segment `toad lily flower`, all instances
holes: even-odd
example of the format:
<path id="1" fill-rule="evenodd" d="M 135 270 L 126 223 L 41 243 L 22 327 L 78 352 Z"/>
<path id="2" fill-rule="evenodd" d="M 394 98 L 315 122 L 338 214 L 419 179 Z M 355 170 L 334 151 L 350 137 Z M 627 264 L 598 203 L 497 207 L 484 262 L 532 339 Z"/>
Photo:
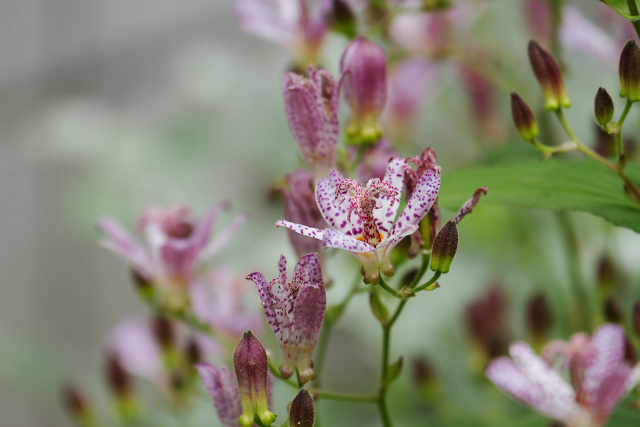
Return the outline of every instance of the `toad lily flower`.
<path id="1" fill-rule="evenodd" d="M 605 425 L 610 414 L 620 399 L 640 381 L 640 364 L 633 368 L 624 360 L 624 332 L 620 326 L 613 324 L 605 324 L 596 330 L 591 339 L 584 333 L 574 334 L 569 342 L 553 341 L 543 349 L 544 360 L 536 355 L 528 345 L 522 342 L 513 343 L 510 347 L 511 359 L 504 357 L 496 359 L 490 363 L 486 370 L 487 377 L 503 391 L 540 412 L 570 427 L 601 427 Z M 558 358 L 562 368 L 568 368 L 572 384 L 568 384 L 561 375 L 551 368 L 550 363 Z"/>
<path id="2" fill-rule="evenodd" d="M 320 69 L 316 70 L 312 64 L 308 68 L 308 78 L 292 72 L 288 72 L 283 76 L 282 87 L 287 120 L 291 131 L 305 161 L 311 170 L 315 182 L 336 167 L 336 153 L 339 133 L 338 108 L 339 93 L 344 74 L 335 85 L 332 75 L 328 71 Z"/>
<path id="3" fill-rule="evenodd" d="M 198 275 L 200 266 L 228 242 L 238 228 L 247 218 L 243 215 L 238 216 L 227 229 L 215 239 L 209 240 L 215 220 L 219 212 L 227 206 L 224 202 L 213 206 L 201 220 L 195 220 L 189 209 L 183 206 L 177 206 L 165 211 L 155 208 L 148 209 L 140 218 L 139 227 L 146 238 L 149 248 L 145 248 L 123 228 L 119 222 L 111 218 L 103 218 L 98 221 L 98 227 L 108 236 L 99 244 L 123 258 L 134 270 L 137 276 L 155 286 L 160 291 L 164 303 L 169 303 L 176 308 L 182 308 L 187 303 L 188 297 L 186 290 L 188 286 Z"/>
<path id="4" fill-rule="evenodd" d="M 279 272 L 279 277 L 267 283 L 263 275 L 259 273 L 250 274 L 247 278 L 253 281 L 258 289 L 267 320 L 279 341 L 285 358 L 280 368 L 281 376 L 286 379 L 290 378 L 297 369 L 299 379 L 303 384 L 316 378 L 312 366 L 311 358 L 324 317 L 326 305 L 326 297 L 320 265 L 316 254 L 308 254 L 300 258 L 295 267 L 293 279 L 287 281 L 286 262 L 285 256 L 281 256 L 278 264 Z"/>
<path id="5" fill-rule="evenodd" d="M 393 275 L 393 267 L 390 262 L 391 251 L 404 237 L 413 233 L 418 229 L 418 224 L 435 202 L 440 184 L 439 174 L 433 170 L 426 170 L 418 181 L 405 209 L 394 223 L 402 194 L 405 160 L 395 158 L 390 161 L 383 180 L 371 179 L 363 189 L 353 180 L 343 178 L 339 172 L 332 170 L 328 176 L 319 181 L 316 187 L 316 200 L 323 216 L 331 228 L 321 230 L 282 220 L 275 223 L 277 227 L 283 226 L 306 236 L 322 240 L 324 246 L 348 250 L 362 263 L 362 271 L 365 283 L 375 284 L 379 282 L 379 269 L 387 276 Z M 348 198 L 349 208 L 343 205 Z"/>

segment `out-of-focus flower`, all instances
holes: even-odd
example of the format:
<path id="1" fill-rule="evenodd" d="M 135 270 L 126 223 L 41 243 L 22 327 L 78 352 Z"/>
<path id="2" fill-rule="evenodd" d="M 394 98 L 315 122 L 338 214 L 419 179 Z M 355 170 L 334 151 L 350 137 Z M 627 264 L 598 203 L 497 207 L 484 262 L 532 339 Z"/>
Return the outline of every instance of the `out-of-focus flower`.
<path id="1" fill-rule="evenodd" d="M 468 102 L 472 117 L 478 130 L 484 135 L 487 140 L 494 141 L 498 141 L 504 138 L 505 131 L 503 125 L 503 119 L 497 111 L 496 100 L 496 89 L 485 77 L 468 67 L 462 66 L 461 71 L 462 81 L 467 94 Z"/>
<path id="2" fill-rule="evenodd" d="M 143 246 L 124 229 L 118 221 L 111 218 L 103 218 L 98 221 L 98 227 L 108 236 L 100 242 L 101 246 L 117 254 L 133 267 L 138 276 L 156 287 L 160 292 L 161 301 L 173 307 L 180 308 L 187 304 L 186 289 L 199 273 L 199 267 L 221 249 L 232 237 L 236 230 L 246 219 L 245 215 L 238 215 L 229 227 L 215 239 L 210 241 L 210 234 L 219 211 L 227 207 L 227 203 L 219 203 L 211 208 L 201 220 L 197 221 L 189 209 L 183 206 L 176 206 L 167 210 L 156 208 L 147 209 L 140 218 L 139 225 L 140 231 L 146 238 L 149 248 Z"/>
<path id="3" fill-rule="evenodd" d="M 235 340 L 248 328 L 259 332 L 262 328 L 262 320 L 259 311 L 246 303 L 245 298 L 252 286 L 244 280 L 234 276 L 224 268 L 214 268 L 207 275 L 193 282 L 190 288 L 190 297 L 194 313 L 202 321 L 210 325 L 215 331 Z"/>
<path id="4" fill-rule="evenodd" d="M 241 399 L 242 413 L 237 422 L 242 427 L 253 427 L 256 416 L 265 426 L 269 426 L 276 420 L 276 415 L 269 410 L 268 395 L 268 361 L 266 350 L 250 330 L 246 330 L 238 343 L 233 353 L 233 363 Z"/>
<path id="5" fill-rule="evenodd" d="M 376 44 L 362 37 L 360 37 L 347 46 L 341 58 L 340 65 L 340 70 L 344 75 L 344 93 L 351 110 L 350 121 L 346 129 L 346 135 L 353 143 L 369 143 L 376 142 L 382 134 L 378 121 L 386 103 L 387 93 L 386 59 L 384 51 Z"/>
<path id="6" fill-rule="evenodd" d="M 440 184 L 439 174 L 432 170 L 426 171 L 420 178 L 404 210 L 394 223 L 402 192 L 404 173 L 404 159 L 391 159 L 383 180 L 370 180 L 363 189 L 354 180 L 344 179 L 338 171 L 331 171 L 328 177 L 321 179 L 316 188 L 316 200 L 323 216 L 331 228 L 321 230 L 281 220 L 275 223 L 277 227 L 284 226 L 306 236 L 322 240 L 324 246 L 348 250 L 362 263 L 362 270 L 365 283 L 379 283 L 379 269 L 387 276 L 394 274 L 390 259 L 391 251 L 404 237 L 413 233 L 418 229 L 418 224 L 427 213 L 436 199 Z M 341 203 L 349 199 L 349 209 Z"/>
<path id="7" fill-rule="evenodd" d="M 242 413 L 242 408 L 240 394 L 235 376 L 231 371 L 225 367 L 218 368 L 208 363 L 203 362 L 197 364 L 196 367 L 203 383 L 212 399 L 220 420 L 224 427 L 238 427 L 238 419 Z"/>
<path id="8" fill-rule="evenodd" d="M 400 140 L 407 139 L 413 127 L 418 114 L 421 103 L 424 99 L 425 94 L 435 82 L 439 66 L 422 59 L 412 59 L 400 63 L 390 70 L 388 81 L 388 99 L 381 119 L 385 132 L 394 140 Z"/>
<path id="9" fill-rule="evenodd" d="M 62 393 L 63 403 L 68 413 L 74 420 L 78 426 L 90 426 L 95 425 L 93 410 L 86 397 L 80 389 L 73 385 L 69 384 L 62 389 Z"/>
<path id="10" fill-rule="evenodd" d="M 565 424 L 569 427 L 600 427 L 605 425 L 610 414 L 621 398 L 640 381 L 640 364 L 633 368 L 624 360 L 624 348 L 625 336 L 621 327 L 613 324 L 605 324 L 596 330 L 591 338 L 585 333 L 574 334 L 569 342 L 561 341 L 551 341 L 542 351 L 543 358 L 539 357 L 526 343 L 518 342 L 511 344 L 509 351 L 512 358 L 502 357 L 491 362 L 486 369 L 486 375 L 492 382 L 506 393 L 543 414 Z M 572 384 L 567 383 L 560 374 L 551 367 L 553 362 L 560 362 L 560 370 L 568 370 Z"/>
<path id="11" fill-rule="evenodd" d="M 286 174 L 285 179 L 288 187 L 278 187 L 284 196 L 285 202 L 284 219 L 288 221 L 316 228 L 322 227 L 325 222 L 318 208 L 313 191 L 314 186 L 311 173 L 306 170 L 300 169 L 291 174 Z M 299 234 L 289 230 L 288 233 L 289 240 L 298 257 L 301 257 L 306 254 L 317 252 L 322 259 L 323 248 L 321 242 L 314 240 L 305 238 Z"/>
<path id="12" fill-rule="evenodd" d="M 305 69 L 308 65 L 317 63 L 320 48 L 327 30 L 326 16 L 330 13 L 332 5 L 330 0 L 321 0 L 313 3 L 297 0 L 234 0 L 234 7 L 241 24 L 243 30 L 263 38 L 287 50 L 299 67 Z"/>
<path id="13" fill-rule="evenodd" d="M 427 12 L 425 13 L 406 13 L 398 14 L 391 22 L 389 28 L 389 34 L 391 39 L 403 49 L 414 54 L 422 55 L 426 55 L 430 57 L 442 57 L 447 52 L 451 37 L 451 21 L 455 22 L 452 18 L 451 14 L 457 14 L 456 9 L 450 9 L 448 10 Z"/>
<path id="14" fill-rule="evenodd" d="M 523 15 L 526 24 L 533 38 L 546 47 L 551 45 L 552 31 L 551 12 L 550 3 L 546 0 L 526 0 L 522 3 L 523 7 Z"/>
<path id="15" fill-rule="evenodd" d="M 476 350 L 483 361 L 477 364 L 484 366 L 486 360 L 495 357 L 505 354 L 508 341 L 506 326 L 507 304 L 507 299 L 501 286 L 493 285 L 484 293 L 470 304 L 466 309 L 466 322 L 468 330 Z"/>
<path id="16" fill-rule="evenodd" d="M 286 114 L 290 129 L 305 161 L 312 172 L 315 181 L 326 175 L 328 171 L 336 167 L 336 155 L 339 133 L 339 123 L 337 114 L 339 95 L 342 78 L 336 85 L 331 74 L 325 70 L 317 70 L 311 65 L 308 70 L 308 78 L 292 72 L 286 73 L 283 78 L 282 87 Z"/>
<path id="17" fill-rule="evenodd" d="M 262 273 L 253 273 L 246 277 L 254 282 L 259 292 L 267 320 L 279 341 L 284 357 L 280 370 L 282 378 L 289 379 L 296 370 L 300 381 L 303 384 L 316 378 L 312 366 L 311 358 L 324 317 L 326 305 L 326 297 L 320 264 L 316 254 L 308 254 L 300 258 L 295 268 L 292 280 L 287 280 L 286 261 L 285 257 L 281 256 L 278 265 L 280 276 L 267 283 Z"/>
<path id="18" fill-rule="evenodd" d="M 189 370 L 193 367 L 188 364 L 192 362 L 190 355 L 193 351 L 193 345 L 197 346 L 201 358 L 208 358 L 217 351 L 217 344 L 204 334 L 193 334 L 184 324 L 162 320 L 170 323 L 161 326 L 157 320 L 151 321 L 139 318 L 127 318 L 118 323 L 111 333 L 107 346 L 110 353 L 117 357 L 123 369 L 130 374 L 142 377 L 166 389 L 172 385 L 174 371 L 182 369 Z"/>

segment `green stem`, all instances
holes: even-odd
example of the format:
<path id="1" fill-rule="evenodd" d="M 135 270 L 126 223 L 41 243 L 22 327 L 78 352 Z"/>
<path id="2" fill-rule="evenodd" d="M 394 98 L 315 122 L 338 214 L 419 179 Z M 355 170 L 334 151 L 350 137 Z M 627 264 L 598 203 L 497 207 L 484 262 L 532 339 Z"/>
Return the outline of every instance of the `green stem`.
<path id="1" fill-rule="evenodd" d="M 414 292 L 418 292 L 423 290 L 427 288 L 435 282 L 436 282 L 439 277 L 440 277 L 442 273 L 440 271 L 436 271 L 438 272 L 435 272 L 431 279 L 422 285 L 414 289 Z"/>
<path id="2" fill-rule="evenodd" d="M 624 110 L 620 118 L 617 123 L 618 127 L 618 131 L 616 135 L 616 155 L 618 167 L 620 169 L 624 169 L 623 162 L 624 151 L 622 141 L 622 126 L 628 114 L 633 103 L 627 97 L 627 102 Z"/>
<path id="3" fill-rule="evenodd" d="M 397 291 L 389 286 L 384 280 L 382 275 L 380 275 L 379 282 L 380 287 L 391 295 L 397 298 L 403 298 L 401 294 Z"/>
<path id="4" fill-rule="evenodd" d="M 430 262 L 431 252 L 429 251 L 423 251 L 422 256 L 422 263 L 420 269 L 418 273 L 409 287 L 411 289 L 413 289 L 420 281 L 424 275 L 428 268 Z"/>
<path id="5" fill-rule="evenodd" d="M 314 389 L 310 389 L 309 392 L 314 395 L 318 395 L 319 397 L 331 400 L 344 401 L 352 402 L 357 403 L 376 403 L 379 397 L 375 396 L 359 396 L 339 393 L 327 392 L 322 390 Z"/>
<path id="6" fill-rule="evenodd" d="M 278 368 L 274 365 L 273 364 L 270 358 L 269 357 L 268 366 L 269 370 L 273 375 L 276 378 L 280 380 L 293 388 L 298 389 L 298 384 L 295 382 L 289 379 L 285 380 L 286 379 L 282 378 Z"/>
<path id="7" fill-rule="evenodd" d="M 557 117 L 565 131 L 572 141 L 576 143 L 579 151 L 610 169 L 619 175 L 623 180 L 626 185 L 627 190 L 633 194 L 633 198 L 636 202 L 640 202 L 640 189 L 630 179 L 627 175 L 624 169 L 620 168 L 601 156 L 578 140 L 567 121 L 561 108 L 555 111 Z"/>
<path id="8" fill-rule="evenodd" d="M 629 9 L 630 15 L 635 16 L 636 16 L 640 15 L 640 13 L 637 7 L 636 2 L 635 0 L 627 0 L 627 4 Z M 640 37 L 640 21 L 636 20 L 637 21 L 631 21 L 639 37 Z"/>

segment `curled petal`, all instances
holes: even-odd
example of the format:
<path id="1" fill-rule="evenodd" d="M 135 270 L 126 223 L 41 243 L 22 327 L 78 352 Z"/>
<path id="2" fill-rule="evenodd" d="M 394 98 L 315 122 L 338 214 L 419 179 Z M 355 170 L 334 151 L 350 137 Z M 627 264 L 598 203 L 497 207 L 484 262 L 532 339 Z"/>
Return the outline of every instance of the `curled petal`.
<path id="1" fill-rule="evenodd" d="M 312 253 L 301 257 L 296 265 L 295 270 L 295 275 L 297 276 L 299 270 L 305 270 L 305 274 L 307 278 L 306 281 L 312 285 L 322 284 L 323 282 L 322 273 L 320 263 L 318 259 L 317 254 Z"/>
<path id="2" fill-rule="evenodd" d="M 400 204 L 403 186 L 404 171 L 403 167 L 404 163 L 403 159 L 394 158 L 389 163 L 383 181 L 391 186 L 395 191 L 395 195 L 393 198 L 380 193 L 379 200 L 382 206 L 380 209 L 374 209 L 373 213 L 378 229 L 387 235 L 391 229 Z"/>
<path id="3" fill-rule="evenodd" d="M 278 340 L 282 340 L 282 332 L 274 309 L 272 305 L 272 300 L 270 290 L 270 286 L 266 281 L 264 277 L 261 273 L 256 272 L 248 275 L 246 279 L 252 280 L 256 286 L 260 296 L 261 301 L 265 314 L 265 316 L 269 325 L 272 329 Z"/>
<path id="4" fill-rule="evenodd" d="M 98 221 L 97 225 L 108 237 L 108 239 L 103 239 L 100 243 L 101 246 L 119 255 L 148 280 L 154 280 L 154 265 L 148 254 L 136 239 L 131 236 L 122 226 L 118 221 L 110 218 L 103 218 Z"/>
<path id="5" fill-rule="evenodd" d="M 296 232 L 305 236 L 312 237 L 321 240 L 323 239 L 323 231 L 315 228 L 309 227 L 302 225 L 283 220 L 280 220 L 275 223 L 276 227 L 285 227 Z"/>
<path id="6" fill-rule="evenodd" d="M 326 303 L 326 297 L 324 287 L 320 278 L 320 284 L 316 285 L 308 286 L 300 290 L 295 302 L 294 313 L 294 321 L 296 333 L 296 338 L 298 350 L 298 356 L 296 360 L 297 367 L 300 374 L 300 379 L 302 383 L 315 379 L 315 374 L 311 366 L 311 356 L 315 347 L 320 329 L 324 318 Z"/>
<path id="7" fill-rule="evenodd" d="M 474 193 L 472 198 L 465 202 L 456 215 L 455 220 L 458 224 L 466 215 L 470 214 L 475 207 L 479 201 L 482 195 L 486 195 L 488 191 L 486 186 L 477 189 Z"/>

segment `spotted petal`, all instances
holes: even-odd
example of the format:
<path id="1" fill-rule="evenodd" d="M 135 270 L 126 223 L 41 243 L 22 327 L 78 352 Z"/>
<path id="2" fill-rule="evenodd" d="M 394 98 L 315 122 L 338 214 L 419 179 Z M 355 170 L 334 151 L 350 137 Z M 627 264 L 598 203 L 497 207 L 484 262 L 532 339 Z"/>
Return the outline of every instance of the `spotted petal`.
<path id="1" fill-rule="evenodd" d="M 307 286 L 300 290 L 295 302 L 294 313 L 294 321 L 296 337 L 295 339 L 298 352 L 296 360 L 297 367 L 300 374 L 301 382 L 305 383 L 315 378 L 315 374 L 312 369 L 311 364 L 311 356 L 315 347 L 320 329 L 323 321 L 326 307 L 326 299 L 325 290 L 320 280 L 320 284 L 316 285 Z"/>
<path id="2" fill-rule="evenodd" d="M 344 180 L 341 174 L 335 170 L 331 170 L 328 176 L 320 180 L 316 186 L 316 200 L 321 213 L 325 220 L 332 228 L 336 229 L 349 236 L 358 236 L 362 234 L 362 228 L 360 219 L 355 211 L 352 213 L 350 222 L 347 213 L 347 208 L 348 204 L 346 202 L 341 204 L 336 207 L 335 203 L 336 189 L 339 183 Z"/>
<path id="3" fill-rule="evenodd" d="M 360 240 L 358 240 L 339 231 L 334 229 L 325 229 L 323 235 L 323 244 L 325 247 L 329 247 L 348 250 L 348 251 L 356 253 L 375 252 L 375 248 L 371 245 Z"/>
<path id="4" fill-rule="evenodd" d="M 285 220 L 280 220 L 275 223 L 276 227 L 285 227 L 302 235 L 315 238 L 319 240 L 323 240 L 323 230 L 321 230 L 314 228 L 298 224 L 293 223 Z"/>
<path id="5" fill-rule="evenodd" d="M 611 324 L 607 324 L 598 328 L 594 333 L 591 339 L 591 344 L 595 350 L 595 356 L 584 372 L 583 386 L 592 403 L 595 400 L 597 391 L 603 381 L 608 377 L 616 373 L 619 364 L 622 362 L 624 354 L 624 331 L 619 325 Z"/>
<path id="6" fill-rule="evenodd" d="M 304 275 L 307 279 L 304 281 L 312 285 L 322 284 L 323 282 L 322 273 L 320 263 L 318 259 L 317 254 L 312 253 L 303 256 L 299 260 L 295 267 L 295 273 L 294 273 L 296 277 L 301 275 L 300 271 L 304 271 Z"/>
<path id="7" fill-rule="evenodd" d="M 401 230 L 409 224 L 417 225 L 430 209 L 436 200 L 440 185 L 440 177 L 434 170 L 427 170 L 418 181 L 411 197 L 402 213 L 394 226 L 391 234 L 394 235 L 397 231 Z"/>
<path id="8" fill-rule="evenodd" d="M 391 185 L 396 193 L 394 198 L 381 194 L 378 199 L 382 202 L 382 207 L 378 209 L 374 209 L 373 213 L 376 223 L 377 228 L 383 233 L 388 236 L 396 216 L 400 203 L 403 187 L 404 171 L 403 167 L 404 163 L 403 159 L 394 158 L 389 163 L 383 181 Z"/>
<path id="9" fill-rule="evenodd" d="M 282 335 L 280 328 L 280 325 L 277 319 L 275 311 L 272 305 L 271 293 L 270 292 L 270 287 L 261 273 L 256 272 L 248 275 L 247 278 L 253 281 L 257 288 L 265 314 L 265 316 L 269 325 L 280 342 Z"/>

